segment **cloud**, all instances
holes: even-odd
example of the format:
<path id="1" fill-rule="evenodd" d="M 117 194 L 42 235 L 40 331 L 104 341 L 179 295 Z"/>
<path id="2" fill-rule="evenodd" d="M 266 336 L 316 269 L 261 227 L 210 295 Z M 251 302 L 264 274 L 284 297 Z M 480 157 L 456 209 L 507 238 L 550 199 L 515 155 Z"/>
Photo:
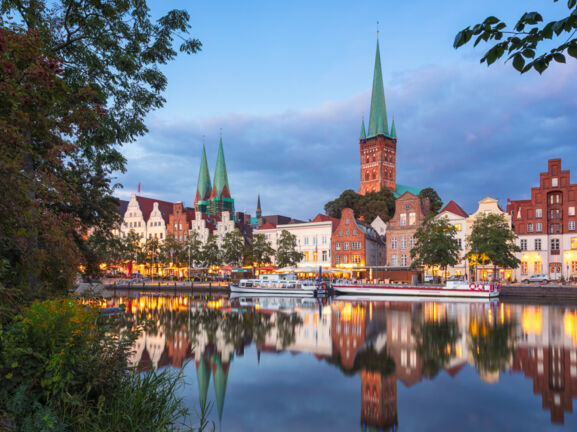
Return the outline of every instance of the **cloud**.
<path id="1" fill-rule="evenodd" d="M 572 169 L 577 153 L 574 141 L 576 135 L 577 84 L 573 78 L 577 68 L 574 62 L 566 65 L 554 65 L 540 77 L 536 74 L 519 75 L 508 65 L 497 65 L 487 68 L 474 63 L 457 66 L 430 66 L 397 74 L 385 85 L 389 119 L 394 115 L 398 135 L 397 182 L 421 188 L 430 186 L 436 189 L 444 201 L 455 200 L 468 211 L 474 211 L 480 199 L 490 195 L 501 200 L 530 198 L 530 188 L 538 184 L 539 173 L 546 170 L 548 158 L 562 157 L 565 169 Z M 339 195 L 345 189 L 358 189 L 360 172 L 358 139 L 362 114 L 368 117 L 370 94 L 368 90 L 346 100 L 328 102 L 317 109 L 308 111 L 290 111 L 262 116 L 237 113 L 178 122 L 157 113 L 149 122 L 150 134 L 124 149 L 128 160 L 128 173 L 118 178 L 127 188 L 119 194 L 127 197 L 141 181 L 143 195 L 193 205 L 204 134 L 210 171 L 213 176 L 219 136 L 221 128 L 231 190 L 237 209 L 254 213 L 257 196 L 260 192 L 265 215 L 278 213 L 306 220 L 321 212 L 325 203 Z"/>

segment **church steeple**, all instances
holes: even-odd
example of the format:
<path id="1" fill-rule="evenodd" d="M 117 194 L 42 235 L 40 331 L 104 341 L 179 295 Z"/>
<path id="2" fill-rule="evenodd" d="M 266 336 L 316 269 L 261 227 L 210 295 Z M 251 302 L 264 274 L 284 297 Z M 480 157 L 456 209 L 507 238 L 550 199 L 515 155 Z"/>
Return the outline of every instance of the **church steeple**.
<path id="1" fill-rule="evenodd" d="M 395 122 L 393 117 L 391 128 L 390 137 L 393 138 L 397 138 L 396 131 Z"/>
<path id="2" fill-rule="evenodd" d="M 361 131 L 360 135 L 360 139 L 366 139 L 366 132 L 365 127 L 364 118 L 363 116 L 362 123 Z"/>
<path id="3" fill-rule="evenodd" d="M 223 148 L 222 137 L 220 137 L 219 146 L 216 165 L 213 185 L 211 197 L 211 206 L 212 214 L 219 214 L 225 211 L 231 212 L 231 217 L 234 217 L 234 201 L 231 196 Z"/>
<path id="4" fill-rule="evenodd" d="M 377 44 L 375 60 L 370 112 L 368 134 L 368 138 L 381 134 L 388 135 L 388 125 L 384 92 L 381 67 L 379 43 L 377 38 Z"/>
<path id="5" fill-rule="evenodd" d="M 256 211 L 256 216 L 257 218 L 261 218 L 262 214 L 261 203 L 260 198 L 260 194 L 258 194 L 258 197 Z"/>
<path id="6" fill-rule="evenodd" d="M 197 190 L 195 198 L 195 209 L 204 213 L 206 213 L 209 202 L 211 195 L 211 184 L 206 155 L 206 151 L 203 143 L 203 147 L 197 185 Z"/>

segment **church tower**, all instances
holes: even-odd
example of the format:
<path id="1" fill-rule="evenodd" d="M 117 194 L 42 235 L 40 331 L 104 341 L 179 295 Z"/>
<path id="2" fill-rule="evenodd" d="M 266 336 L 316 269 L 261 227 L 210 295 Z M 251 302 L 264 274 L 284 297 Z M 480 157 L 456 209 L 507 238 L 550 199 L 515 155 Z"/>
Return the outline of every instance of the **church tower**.
<path id="1" fill-rule="evenodd" d="M 231 197 L 223 148 L 222 137 L 220 139 L 215 172 L 212 192 L 210 198 L 210 210 L 212 215 L 216 215 L 220 214 L 224 211 L 230 212 L 231 217 L 234 217 L 234 199 Z"/>
<path id="2" fill-rule="evenodd" d="M 211 192 L 212 191 L 210 177 L 204 143 L 203 145 L 202 156 L 197 185 L 197 190 L 194 203 L 194 207 L 197 212 L 208 214 L 209 213 Z"/>
<path id="3" fill-rule="evenodd" d="M 367 134 L 363 118 L 360 137 L 361 175 L 359 193 L 364 195 L 369 192 L 377 192 L 387 188 L 394 192 L 396 188 L 396 149 L 397 141 L 395 124 L 393 119 L 390 131 L 389 130 L 383 84 L 380 56 L 379 44 L 377 40 L 369 122 Z"/>

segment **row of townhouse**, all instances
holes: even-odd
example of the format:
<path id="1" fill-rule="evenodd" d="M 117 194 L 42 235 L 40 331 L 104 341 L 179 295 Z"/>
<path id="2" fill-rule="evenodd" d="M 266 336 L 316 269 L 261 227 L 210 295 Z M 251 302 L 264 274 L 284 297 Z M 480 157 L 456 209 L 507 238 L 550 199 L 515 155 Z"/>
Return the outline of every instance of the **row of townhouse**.
<path id="1" fill-rule="evenodd" d="M 195 231 L 201 241 L 205 242 L 210 234 L 214 234 L 220 244 L 226 233 L 238 228 L 245 238 L 251 237 L 250 226 L 245 214 L 238 211 L 234 216 L 226 211 L 216 215 L 210 215 L 196 211 L 192 208 L 185 207 L 182 202 L 173 203 L 144 197 L 132 194 L 130 201 L 121 202 L 119 208 L 122 218 L 117 234 L 124 239 L 132 230 L 140 238 L 143 244 L 148 239 L 156 238 L 163 241 L 171 234 L 177 241 L 186 242 L 191 231 Z"/>

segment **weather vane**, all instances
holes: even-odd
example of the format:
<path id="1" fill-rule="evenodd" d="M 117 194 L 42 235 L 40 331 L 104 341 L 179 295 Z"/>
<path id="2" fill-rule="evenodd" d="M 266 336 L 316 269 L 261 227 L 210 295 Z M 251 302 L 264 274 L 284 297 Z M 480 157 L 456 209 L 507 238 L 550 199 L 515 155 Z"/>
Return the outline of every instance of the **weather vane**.
<path id="1" fill-rule="evenodd" d="M 379 21 L 377 21 L 377 30 L 376 31 L 378 37 L 379 31 Z"/>

